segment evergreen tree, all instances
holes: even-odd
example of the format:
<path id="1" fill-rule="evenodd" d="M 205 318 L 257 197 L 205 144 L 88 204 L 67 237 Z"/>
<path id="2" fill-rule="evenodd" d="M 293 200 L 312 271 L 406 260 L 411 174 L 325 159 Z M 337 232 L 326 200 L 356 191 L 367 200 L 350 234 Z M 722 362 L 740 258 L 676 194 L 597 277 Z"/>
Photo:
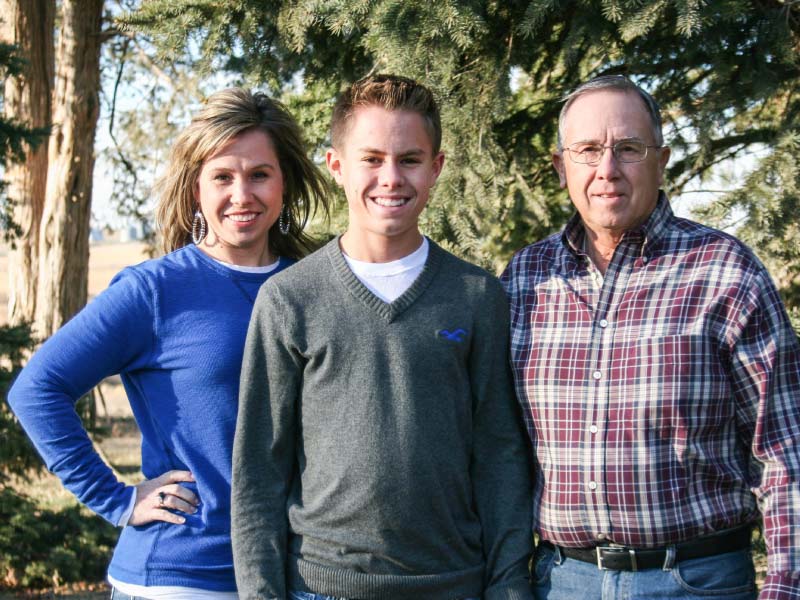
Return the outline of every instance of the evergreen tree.
<path id="1" fill-rule="evenodd" d="M 16 326 L 0 325 L 0 435 L 0 485 L 8 474 L 24 475 L 31 467 L 41 468 L 41 463 L 32 446 L 22 431 L 7 404 L 7 392 L 20 366 L 24 353 L 31 348 L 33 344 L 27 323 Z M 0 117 L 0 166 L 24 159 L 26 148 L 32 148 L 42 142 L 47 132 L 43 130 L 31 130 L 23 124 Z M 23 64 L 14 47 L 6 44 L 0 44 L 0 71 L 4 78 L 19 75 Z M 15 225 L 10 219 L 12 212 L 13 200 L 6 196 L 6 183 L 0 179 L 0 213 L 2 217 L 2 228 L 7 242 L 12 242 Z"/>
<path id="2" fill-rule="evenodd" d="M 795 330 L 800 336 L 800 158 L 800 132 L 795 128 L 780 135 L 774 149 L 744 178 L 743 185 L 731 192 L 724 194 L 716 201 L 699 208 L 696 212 L 701 220 L 725 228 L 736 231 L 737 236 L 751 247 L 756 249 L 775 280 L 787 306 Z"/>
<path id="3" fill-rule="evenodd" d="M 446 167 L 433 201 L 422 219 L 426 232 L 449 248 L 496 271 L 503 266 L 513 251 L 556 230 L 572 211 L 565 192 L 558 189 L 550 164 L 561 97 L 580 83 L 596 75 L 623 73 L 644 86 L 662 103 L 674 159 L 667 172 L 668 193 L 678 194 L 690 183 L 709 177 L 721 163 L 761 149 L 762 156 L 717 211 L 724 217 L 739 213 L 747 201 L 743 231 L 763 231 L 763 223 L 770 223 L 773 243 L 742 233 L 773 269 L 786 258 L 784 284 L 797 281 L 800 265 L 795 254 L 775 252 L 792 241 L 792 231 L 776 227 L 797 204 L 797 183 L 791 149 L 800 129 L 800 101 L 797 94 L 800 5 L 778 0 L 743 1 L 659 0 L 440 0 L 298 0 L 244 1 L 152 0 L 124 19 L 125 23 L 153 34 L 164 57 L 196 47 L 201 56 L 197 66 L 209 74 L 219 69 L 240 71 L 247 82 L 265 84 L 275 93 L 284 95 L 318 149 L 326 143 L 325 131 L 333 96 L 346 84 L 370 72 L 387 71 L 417 78 L 431 86 L 442 102 Z"/>
<path id="4" fill-rule="evenodd" d="M 11 411 L 7 402 L 7 393 L 10 386 L 19 370 L 24 353 L 33 347 L 29 326 L 23 324 L 15 326 L 0 325 L 0 393 L 2 397 L 0 404 L 0 490 L 8 474 L 26 476 L 32 469 L 41 470 L 43 465 L 36 452 Z"/>
<path id="5" fill-rule="evenodd" d="M 3 87 L 4 102 L 3 111 L 6 116 L 33 127 L 49 127 L 51 123 L 51 100 L 54 75 L 54 32 L 55 0 L 0 0 L 0 38 L 16 46 L 17 50 L 25 59 L 21 72 L 16 76 L 6 78 Z M 39 226 L 43 209 L 47 175 L 48 144 L 40 144 L 37 148 L 29 150 L 24 158 L 6 166 L 4 177 L 9 195 L 14 198 L 13 210 L 14 238 L 7 257 L 8 271 L 7 315 L 9 324 L 19 324 L 34 321 L 35 308 L 39 238 Z"/>

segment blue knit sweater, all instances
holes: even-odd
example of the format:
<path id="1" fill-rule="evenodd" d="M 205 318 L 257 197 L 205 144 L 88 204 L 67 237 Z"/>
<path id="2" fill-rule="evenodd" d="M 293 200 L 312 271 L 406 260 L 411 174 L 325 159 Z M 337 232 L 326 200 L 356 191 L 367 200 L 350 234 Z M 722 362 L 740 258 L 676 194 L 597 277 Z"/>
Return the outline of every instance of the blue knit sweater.
<path id="1" fill-rule="evenodd" d="M 142 473 L 150 479 L 172 469 L 191 470 L 197 483 L 192 485 L 202 502 L 197 513 L 180 525 L 161 522 L 124 527 L 108 571 L 115 579 L 139 585 L 182 586 L 224 591 L 236 590 L 230 541 L 230 490 L 232 446 L 236 420 L 240 368 L 248 320 L 260 285 L 292 262 L 282 258 L 277 269 L 267 274 L 242 273 L 222 266 L 191 245 L 163 257 L 121 271 L 108 288 L 45 343 L 22 372 L 9 394 L 10 404 L 51 471 L 87 506 L 115 525 L 129 504 L 134 489 L 118 481 L 94 450 L 73 407 L 77 399 L 105 377 L 119 372 L 142 435 Z"/>

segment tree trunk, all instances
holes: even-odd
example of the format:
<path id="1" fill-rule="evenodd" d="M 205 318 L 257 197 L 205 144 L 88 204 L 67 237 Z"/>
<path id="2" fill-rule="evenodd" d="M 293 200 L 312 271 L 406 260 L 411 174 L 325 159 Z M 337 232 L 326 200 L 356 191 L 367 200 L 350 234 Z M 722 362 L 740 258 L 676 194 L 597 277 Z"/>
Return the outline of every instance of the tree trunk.
<path id="1" fill-rule="evenodd" d="M 92 182 L 94 161 L 94 141 L 99 109 L 99 67 L 102 38 L 101 31 L 103 0 L 61 0 L 61 27 L 56 54 L 56 79 L 53 103 L 53 126 L 49 146 L 49 160 L 45 201 L 39 236 L 39 273 L 35 328 L 38 336 L 50 336 L 86 303 L 87 289 Z"/>
<path id="2" fill-rule="evenodd" d="M 4 15 L 2 38 L 18 46 L 27 62 L 20 77 L 7 79 L 4 88 L 4 108 L 6 117 L 23 123 L 32 128 L 47 127 L 50 122 L 54 61 L 53 35 L 55 0 L 0 0 L 0 14 Z M 8 255 L 8 276 L 9 280 L 8 319 L 12 325 L 33 321 L 35 316 L 38 244 L 38 232 L 44 203 L 47 173 L 48 145 L 45 141 L 32 151 L 27 151 L 24 161 L 6 166 L 5 177 L 8 187 L 8 196 L 13 202 L 12 219 L 21 231 Z"/>

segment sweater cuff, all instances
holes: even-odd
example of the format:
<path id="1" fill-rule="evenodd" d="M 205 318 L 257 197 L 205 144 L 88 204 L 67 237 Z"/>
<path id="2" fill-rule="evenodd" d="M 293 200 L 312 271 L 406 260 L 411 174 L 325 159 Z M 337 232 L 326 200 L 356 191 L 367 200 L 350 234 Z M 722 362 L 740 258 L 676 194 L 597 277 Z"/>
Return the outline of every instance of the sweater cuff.
<path id="1" fill-rule="evenodd" d="M 104 500 L 101 505 L 97 506 L 95 502 L 84 504 L 114 526 L 124 526 L 127 522 L 127 518 L 123 524 L 123 518 L 129 510 L 132 515 L 132 509 L 135 502 L 135 486 L 129 486 L 119 483 L 120 491 L 112 496 Z M 128 514 L 128 519 L 130 518 L 130 514 Z"/>
<path id="2" fill-rule="evenodd" d="M 768 573 L 759 595 L 759 600 L 800 600 L 800 572 L 780 572 L 776 573 Z"/>
<path id="3" fill-rule="evenodd" d="M 527 578 L 524 579 L 518 579 L 505 584 L 496 585 L 486 589 L 483 595 L 483 600 L 533 600 L 530 582 Z"/>
<path id="4" fill-rule="evenodd" d="M 126 527 L 134 510 L 136 502 L 138 488 L 132 485 L 133 492 L 131 498 L 127 507 L 122 515 L 116 524 L 119 527 Z"/>

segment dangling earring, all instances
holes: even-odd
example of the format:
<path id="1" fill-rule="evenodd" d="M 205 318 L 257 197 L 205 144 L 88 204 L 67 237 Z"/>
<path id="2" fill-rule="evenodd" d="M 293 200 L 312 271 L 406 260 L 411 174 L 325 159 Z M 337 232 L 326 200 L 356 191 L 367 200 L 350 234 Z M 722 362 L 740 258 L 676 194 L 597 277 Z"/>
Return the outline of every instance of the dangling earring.
<path id="1" fill-rule="evenodd" d="M 199 209 L 195 211 L 191 233 L 193 242 L 198 245 L 206 238 L 207 230 L 206 221 L 202 213 Z"/>
<path id="2" fill-rule="evenodd" d="M 288 205 L 284 204 L 281 210 L 279 218 L 279 230 L 281 234 L 286 235 L 289 233 L 291 224 L 291 215 L 289 210 Z"/>

